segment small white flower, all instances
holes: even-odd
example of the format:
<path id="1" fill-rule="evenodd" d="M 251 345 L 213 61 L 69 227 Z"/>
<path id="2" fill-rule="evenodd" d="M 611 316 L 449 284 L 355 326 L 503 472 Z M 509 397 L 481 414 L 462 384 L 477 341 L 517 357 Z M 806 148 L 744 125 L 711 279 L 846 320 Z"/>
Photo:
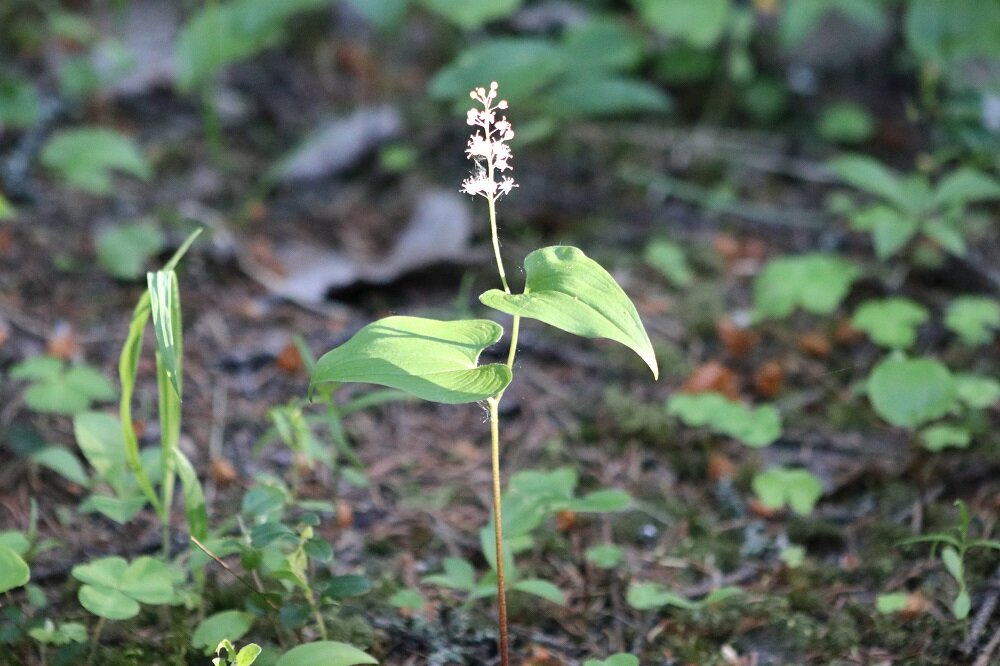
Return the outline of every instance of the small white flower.
<path id="1" fill-rule="evenodd" d="M 474 161 L 476 165 L 474 173 L 462 183 L 462 192 L 475 196 L 482 196 L 493 199 L 500 195 L 507 194 L 517 185 L 508 175 L 497 182 L 494 178 L 496 173 L 510 170 L 511 151 L 507 143 L 514 138 L 514 132 L 511 124 L 504 115 L 500 120 L 496 120 L 496 110 L 506 110 L 509 106 L 507 100 L 498 100 L 498 84 L 494 80 L 487 89 L 481 86 L 470 91 L 470 98 L 482 105 L 482 109 L 474 107 L 467 112 L 467 124 L 477 128 L 468 141 L 466 153 L 468 158 Z"/>

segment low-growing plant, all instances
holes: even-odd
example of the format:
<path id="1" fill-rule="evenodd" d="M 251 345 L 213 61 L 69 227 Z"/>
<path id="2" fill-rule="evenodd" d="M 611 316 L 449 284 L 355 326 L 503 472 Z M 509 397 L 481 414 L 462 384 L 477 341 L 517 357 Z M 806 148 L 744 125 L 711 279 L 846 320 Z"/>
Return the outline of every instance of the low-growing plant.
<path id="1" fill-rule="evenodd" d="M 845 156 L 832 162 L 833 171 L 845 182 L 875 197 L 879 203 L 858 208 L 851 216 L 851 224 L 856 229 L 870 233 L 876 253 L 883 260 L 903 249 L 914 238 L 927 237 L 950 253 L 960 256 L 966 254 L 966 237 L 970 219 L 968 207 L 973 204 L 1000 199 L 1000 183 L 990 176 L 969 167 L 962 167 L 941 178 L 937 185 L 932 185 L 927 176 L 918 173 L 902 176 L 874 159 L 862 156 Z"/>
<path id="2" fill-rule="evenodd" d="M 932 543 L 932 557 L 940 549 L 940 559 L 948 573 L 953 577 L 959 588 L 950 608 L 956 619 L 963 619 L 968 616 L 971 606 L 971 600 L 965 575 L 965 562 L 968 551 L 975 548 L 985 548 L 1000 552 L 1000 541 L 988 539 L 972 539 L 970 533 L 972 520 L 966 504 L 960 500 L 955 502 L 959 512 L 959 522 L 950 532 L 941 532 L 923 535 L 905 540 L 901 545 L 909 545 L 919 543 Z"/>
<path id="3" fill-rule="evenodd" d="M 215 652 L 216 656 L 212 661 L 212 666 L 250 666 L 254 663 L 261 652 L 261 647 L 254 643 L 248 644 L 237 650 L 229 639 L 224 639 L 218 643 Z"/>
<path id="4" fill-rule="evenodd" d="M 510 344 L 506 363 L 478 364 L 482 351 L 500 340 L 504 330 L 496 323 L 485 319 L 442 321 L 410 316 L 392 316 L 363 327 L 350 340 L 321 357 L 312 373 L 312 387 L 331 382 L 362 382 L 397 388 L 434 403 L 456 404 L 485 401 L 489 411 L 493 481 L 493 534 L 498 602 L 500 659 L 504 666 L 509 663 L 507 627 L 504 523 L 501 498 L 499 405 L 513 376 L 521 318 L 535 319 L 559 329 L 586 337 L 612 339 L 634 350 L 646 363 L 656 378 L 658 370 L 654 351 L 634 305 L 608 272 L 577 248 L 560 245 L 534 251 L 525 259 L 526 283 L 522 294 L 511 292 L 501 255 L 495 203 L 517 185 L 506 173 L 511 167 L 510 141 L 515 137 L 510 121 L 497 114 L 508 109 L 508 101 L 499 99 L 496 81 L 487 88 L 475 88 L 470 95 L 478 105 L 467 112 L 467 123 L 475 129 L 466 153 L 476 164 L 472 176 L 463 182 L 462 191 L 487 201 L 493 251 L 502 288 L 487 291 L 479 298 L 484 305 L 513 316 Z"/>
<path id="5" fill-rule="evenodd" d="M 24 394 L 25 403 L 36 412 L 69 415 L 85 411 L 95 403 L 113 400 L 117 396 L 113 386 L 97 369 L 85 364 L 68 365 L 61 359 L 49 356 L 37 356 L 16 364 L 10 371 L 9 375 L 11 379 L 30 382 Z"/>

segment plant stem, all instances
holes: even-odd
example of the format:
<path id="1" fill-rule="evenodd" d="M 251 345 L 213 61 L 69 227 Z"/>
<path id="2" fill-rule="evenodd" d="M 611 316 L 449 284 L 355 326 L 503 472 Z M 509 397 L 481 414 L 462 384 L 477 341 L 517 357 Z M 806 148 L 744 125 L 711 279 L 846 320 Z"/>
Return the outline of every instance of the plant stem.
<path id="1" fill-rule="evenodd" d="M 105 621 L 105 617 L 100 617 L 95 627 L 91 643 L 91 647 L 87 661 L 87 666 L 91 666 L 94 661 L 102 632 L 104 627 Z"/>
<path id="2" fill-rule="evenodd" d="M 308 603 L 313 613 L 314 620 L 315 620 L 322 640 L 327 640 L 328 636 L 326 626 L 320 609 L 316 602 L 315 597 L 311 589 L 307 588 L 305 590 L 305 595 Z"/>
<path id="3" fill-rule="evenodd" d="M 499 274 L 505 293 L 510 294 L 511 292 L 508 285 L 501 257 L 498 236 L 498 232 L 496 220 L 495 197 L 491 195 L 487 198 L 488 202 L 492 241 L 495 258 Z M 490 169 L 490 178 L 492 181 L 493 175 L 493 168 L 491 164 Z"/>
<path id="4" fill-rule="evenodd" d="M 501 666 L 509 666 L 508 648 L 507 623 L 507 611 L 505 589 L 502 516 L 501 503 L 501 486 L 499 456 L 499 429 L 498 398 L 489 398 L 488 402 L 490 409 L 491 443 L 493 494 L 496 549 L 496 564 L 499 622 L 499 647 Z"/>

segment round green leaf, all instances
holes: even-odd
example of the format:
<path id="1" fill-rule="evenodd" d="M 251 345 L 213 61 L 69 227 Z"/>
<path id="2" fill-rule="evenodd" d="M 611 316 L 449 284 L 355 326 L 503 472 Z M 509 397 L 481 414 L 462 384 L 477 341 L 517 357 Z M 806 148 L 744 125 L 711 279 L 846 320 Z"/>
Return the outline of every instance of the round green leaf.
<path id="1" fill-rule="evenodd" d="M 656 378 L 658 374 L 657 362 L 651 343 L 635 308 L 630 299 L 607 271 L 577 248 L 568 246 L 553 246 L 534 251 L 525 258 L 526 281 L 524 293 L 515 296 L 496 289 L 485 292 L 479 297 L 483 304 L 508 314 L 536 319 L 562 330 L 585 337 L 610 339 L 621 343 L 633 350 L 646 362 Z"/>
<path id="2" fill-rule="evenodd" d="M 948 448 L 967 448 L 971 441 L 971 436 L 968 430 L 959 427 L 946 425 L 938 425 L 927 428 L 921 432 L 921 438 L 923 442 L 923 446 L 928 450 L 936 452 Z"/>
<path id="3" fill-rule="evenodd" d="M 859 273 L 858 269 L 848 262 L 834 255 L 819 253 L 813 253 L 794 257 L 783 257 L 770 261 L 755 281 L 753 289 L 756 313 L 759 318 L 782 318 L 788 316 L 797 307 L 814 314 L 829 314 L 835 310 L 846 295 Z"/>
<path id="4" fill-rule="evenodd" d="M 333 641 L 319 641 L 298 646 L 286 653 L 276 661 L 276 666 L 316 666 L 321 664 L 325 666 L 352 666 L 360 664 L 378 664 L 376 660 L 369 655 L 347 644 Z"/>
<path id="5" fill-rule="evenodd" d="M 638 658 L 632 655 L 624 653 L 619 653 L 609 657 L 608 659 L 602 661 L 596 660 L 588 660 L 584 662 L 584 666 L 639 666 L 639 662 Z"/>
<path id="6" fill-rule="evenodd" d="M 1000 327 L 1000 303 L 991 298 L 971 296 L 955 298 L 945 313 L 945 326 L 958 335 L 965 344 L 972 345 L 986 344 L 995 338 Z"/>
<path id="7" fill-rule="evenodd" d="M 244 636 L 249 630 L 253 623 L 254 617 L 251 613 L 233 610 L 216 613 L 207 617 L 200 622 L 195 630 L 191 640 L 194 647 L 207 649 L 206 654 L 211 654 L 219 643 L 225 639 L 236 641 Z"/>
<path id="8" fill-rule="evenodd" d="M 1000 399 L 1000 382 L 991 377 L 967 373 L 955 375 L 956 389 L 958 399 L 973 409 L 986 409 L 996 404 Z"/>
<path id="9" fill-rule="evenodd" d="M 531 594 L 539 597 L 558 605 L 565 605 L 565 595 L 557 586 L 546 580 L 533 578 L 516 581 L 511 587 L 511 589 Z"/>
<path id="10" fill-rule="evenodd" d="M 693 46 L 706 49 L 716 43 L 720 37 L 730 13 L 730 0 L 633 0 L 642 19 L 653 29 L 668 37 L 683 39 Z"/>
<path id="11" fill-rule="evenodd" d="M 679 418 L 687 425 L 693 427 L 708 427 L 711 431 L 731 437 L 752 448 L 760 448 L 770 445 L 781 435 L 782 427 L 780 415 L 775 407 L 768 405 L 752 408 L 717 393 L 710 392 L 697 394 L 677 394 L 671 397 L 667 406 L 668 413 Z"/>
<path id="12" fill-rule="evenodd" d="M 72 576 L 83 583 L 101 587 L 117 588 L 120 581 L 123 577 L 128 566 L 126 560 L 120 557 L 114 556 L 97 559 L 87 563 L 75 566 L 71 572 Z"/>
<path id="13" fill-rule="evenodd" d="M 10 547 L 6 545 L 0 544 L 0 594 L 24 585 L 30 580 L 30 570 L 26 562 Z"/>
<path id="14" fill-rule="evenodd" d="M 127 173 L 143 180 L 149 180 L 152 175 L 151 166 L 136 146 L 128 137 L 106 128 L 81 128 L 56 132 L 42 150 L 41 161 L 46 167 L 56 172 L 69 184 L 93 194 L 108 194 L 112 191 L 111 171 L 117 171 Z"/>
<path id="15" fill-rule="evenodd" d="M 805 469 L 791 469 L 778 467 L 770 469 L 756 475 L 752 481 L 752 486 L 762 503 L 768 508 L 777 509 L 787 504 L 796 514 L 805 515 L 811 512 L 822 494 L 822 485 L 815 475 Z"/>
<path id="16" fill-rule="evenodd" d="M 902 349 L 912 346 L 916 341 L 916 328 L 928 319 L 929 313 L 925 308 L 911 300 L 902 297 L 867 301 L 860 306 L 853 317 L 852 323 L 854 327 L 867 333 L 874 343 L 884 347 Z"/>
<path id="17" fill-rule="evenodd" d="M 162 249 L 165 243 L 165 236 L 159 228 L 148 222 L 139 222 L 105 230 L 99 234 L 96 240 L 97 258 L 102 267 L 115 277 L 123 279 L 133 279 L 139 277 L 147 260 Z"/>
<path id="18" fill-rule="evenodd" d="M 497 342 L 504 331 L 494 322 L 483 320 L 440 321 L 409 316 L 392 316 L 365 326 L 347 342 L 322 356 L 313 370 L 311 387 L 326 382 L 359 382 L 377 384 L 405 391 L 425 400 L 449 404 L 477 402 L 495 395 L 510 383 L 511 371 L 504 364 L 476 365 L 483 349 Z"/>
<path id="19" fill-rule="evenodd" d="M 171 582 L 172 575 L 166 565 L 160 560 L 146 556 L 142 556 L 133 561 L 126 570 L 117 585 L 122 592 L 132 598 L 142 603 L 151 604 L 167 604 L 173 599 L 174 593 L 173 586 Z"/>
<path id="20" fill-rule="evenodd" d="M 948 369 L 938 361 L 931 359 L 901 359 L 891 358 L 880 363 L 873 371 L 868 380 L 868 393 L 874 410 L 890 424 L 900 427 L 916 427 L 945 415 L 953 406 L 956 395 L 955 381 Z"/>
<path id="21" fill-rule="evenodd" d="M 138 614 L 140 608 L 137 602 L 115 589 L 108 587 L 96 587 L 89 585 L 84 585 L 79 589 L 78 598 L 84 608 L 97 616 L 112 620 L 123 620 L 131 618 Z"/>

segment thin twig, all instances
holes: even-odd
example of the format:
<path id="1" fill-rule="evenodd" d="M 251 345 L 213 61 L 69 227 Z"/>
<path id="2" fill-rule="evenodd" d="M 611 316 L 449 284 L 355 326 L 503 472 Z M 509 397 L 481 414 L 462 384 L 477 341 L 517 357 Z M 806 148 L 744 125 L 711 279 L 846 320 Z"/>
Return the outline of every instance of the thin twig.
<path id="1" fill-rule="evenodd" d="M 1000 626 L 998 628 L 975 662 L 973 666 L 989 666 L 991 659 L 993 653 L 1000 644 Z"/>
<path id="2" fill-rule="evenodd" d="M 281 610 L 260 590 L 259 590 L 242 576 L 237 573 L 216 555 L 212 552 L 195 537 L 191 535 L 190 539 L 195 545 L 232 575 L 252 592 L 259 597 L 269 606 L 276 611 Z"/>

